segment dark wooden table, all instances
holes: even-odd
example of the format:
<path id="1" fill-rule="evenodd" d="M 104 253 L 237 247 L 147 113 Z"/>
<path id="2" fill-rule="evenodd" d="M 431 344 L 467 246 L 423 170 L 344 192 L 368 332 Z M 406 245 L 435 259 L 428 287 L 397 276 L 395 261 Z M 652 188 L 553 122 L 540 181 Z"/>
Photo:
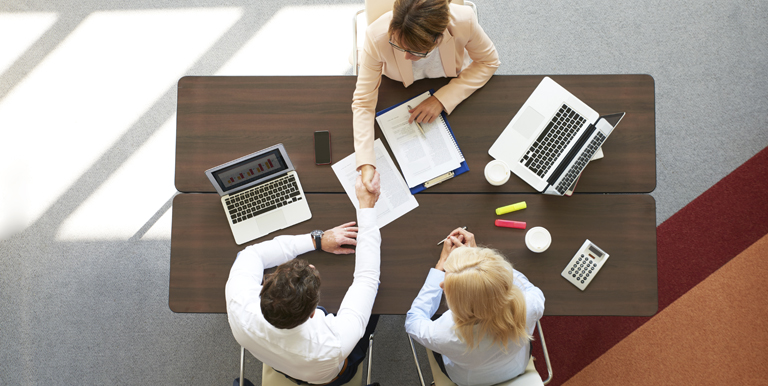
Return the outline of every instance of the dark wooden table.
<path id="1" fill-rule="evenodd" d="M 183 77 L 178 84 L 178 102 L 175 183 L 180 192 L 215 192 L 204 174 L 204 170 L 278 143 L 283 143 L 300 176 L 305 192 L 343 192 L 330 167 L 314 165 L 313 130 L 327 130 L 331 132 L 333 162 L 340 160 L 353 152 L 351 100 L 356 80 L 353 76 L 293 76 L 289 77 Z M 565 75 L 552 78 L 600 113 L 627 112 L 626 116 L 604 145 L 605 158 L 591 163 L 582 175 L 577 188 L 578 193 L 648 193 L 656 187 L 654 79 L 647 75 Z M 472 193 L 505 192 L 534 193 L 533 189 L 515 176 L 502 187 L 494 187 L 484 181 L 483 168 L 491 159 L 487 151 L 544 76 L 503 76 L 495 75 L 487 84 L 458 106 L 448 118 L 471 171 L 430 189 L 429 193 L 468 192 Z M 430 89 L 438 89 L 449 81 L 444 78 L 418 81 L 406 89 L 400 83 L 384 78 L 381 86 L 377 111 L 408 99 Z M 383 138 L 377 126 L 376 138 Z"/>
<path id="2" fill-rule="evenodd" d="M 378 314 L 405 314 L 439 255 L 441 249 L 435 244 L 455 227 L 465 226 L 476 235 L 479 244 L 498 249 L 546 295 L 546 315 L 653 315 L 658 308 L 656 251 L 655 200 L 649 195 L 612 195 L 578 194 L 568 198 L 529 194 L 418 194 L 419 207 L 382 229 L 381 283 L 373 311 Z M 224 286 L 236 254 L 246 246 L 235 245 L 217 194 L 177 194 L 173 204 L 169 305 L 174 312 L 225 312 Z M 270 239 L 277 235 L 307 233 L 314 229 L 328 229 L 355 218 L 355 210 L 346 194 L 308 194 L 307 199 L 313 214 L 313 219 L 251 243 Z M 340 256 L 317 252 L 301 255 L 317 266 L 323 278 L 321 304 L 332 312 L 337 310 L 344 294 L 352 281 L 354 262 L 352 255 Z M 585 291 L 581 291 L 561 277 L 560 272 L 587 237 L 610 254 L 609 260 Z M 528 251 L 524 243 L 525 230 L 498 228 L 492 224 L 496 218 L 528 222 L 528 227 L 543 226 L 552 234 L 553 242 L 548 250 L 540 254 Z M 528 209 L 500 216 L 495 215 L 494 208 L 526 200 Z"/>

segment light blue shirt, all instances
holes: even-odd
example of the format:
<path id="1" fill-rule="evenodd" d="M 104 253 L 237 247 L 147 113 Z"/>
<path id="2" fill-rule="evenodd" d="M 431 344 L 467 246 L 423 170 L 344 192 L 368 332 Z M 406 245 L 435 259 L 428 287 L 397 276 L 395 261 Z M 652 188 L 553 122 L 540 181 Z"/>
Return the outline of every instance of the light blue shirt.
<path id="1" fill-rule="evenodd" d="M 520 342 L 509 341 L 506 353 L 500 344 L 493 345 L 491 337 L 484 337 L 473 351 L 467 351 L 467 345 L 460 340 L 454 329 L 454 322 L 450 309 L 435 321 L 430 320 L 438 309 L 443 292 L 439 285 L 444 279 L 445 273 L 432 268 L 425 282 L 407 314 L 405 324 L 406 332 L 415 340 L 428 349 L 442 354 L 447 373 L 453 382 L 462 386 L 468 385 L 477 386 L 490 385 L 511 379 L 523 373 L 527 364 L 529 353 L 529 343 L 522 338 Z M 518 271 L 514 270 L 514 282 L 523 292 L 526 302 L 526 332 L 533 334 L 536 323 L 543 315 L 545 298 L 541 290 L 530 283 L 526 277 Z"/>

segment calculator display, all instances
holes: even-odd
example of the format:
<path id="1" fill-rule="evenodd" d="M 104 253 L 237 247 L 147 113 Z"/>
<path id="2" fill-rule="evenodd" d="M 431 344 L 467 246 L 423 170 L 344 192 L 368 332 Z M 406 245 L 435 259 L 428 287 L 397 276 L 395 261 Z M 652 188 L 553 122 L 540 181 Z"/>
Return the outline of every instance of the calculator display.
<path id="1" fill-rule="evenodd" d="M 590 244 L 588 248 L 590 252 L 599 258 L 602 257 L 602 253 L 598 250 L 596 249 L 591 245 Z"/>

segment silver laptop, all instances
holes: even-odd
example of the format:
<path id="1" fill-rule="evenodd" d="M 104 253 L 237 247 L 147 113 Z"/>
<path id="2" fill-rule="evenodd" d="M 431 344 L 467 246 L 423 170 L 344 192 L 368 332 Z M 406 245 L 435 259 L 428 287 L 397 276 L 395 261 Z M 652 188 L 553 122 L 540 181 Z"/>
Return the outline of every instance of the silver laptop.
<path id="1" fill-rule="evenodd" d="M 601 117 L 597 112 L 588 106 L 550 78 L 545 77 L 524 104 L 489 150 L 491 156 L 506 163 L 514 174 L 542 193 L 562 196 L 572 188 L 583 170 L 625 114 L 619 113 Z"/>
<path id="2" fill-rule="evenodd" d="M 282 144 L 279 144 L 207 170 L 205 174 L 221 196 L 221 201 L 234 236 L 235 242 L 239 245 L 270 233 L 310 219 L 311 213 L 297 174 Z"/>

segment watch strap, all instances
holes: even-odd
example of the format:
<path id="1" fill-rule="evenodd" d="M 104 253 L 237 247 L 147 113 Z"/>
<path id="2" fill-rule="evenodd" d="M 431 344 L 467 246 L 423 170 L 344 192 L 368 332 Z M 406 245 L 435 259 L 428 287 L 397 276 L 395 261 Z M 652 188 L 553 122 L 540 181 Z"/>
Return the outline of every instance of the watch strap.
<path id="1" fill-rule="evenodd" d="M 315 250 L 317 251 L 321 251 L 322 249 L 322 241 L 323 231 L 319 230 L 312 231 L 312 235 L 315 241 Z"/>

